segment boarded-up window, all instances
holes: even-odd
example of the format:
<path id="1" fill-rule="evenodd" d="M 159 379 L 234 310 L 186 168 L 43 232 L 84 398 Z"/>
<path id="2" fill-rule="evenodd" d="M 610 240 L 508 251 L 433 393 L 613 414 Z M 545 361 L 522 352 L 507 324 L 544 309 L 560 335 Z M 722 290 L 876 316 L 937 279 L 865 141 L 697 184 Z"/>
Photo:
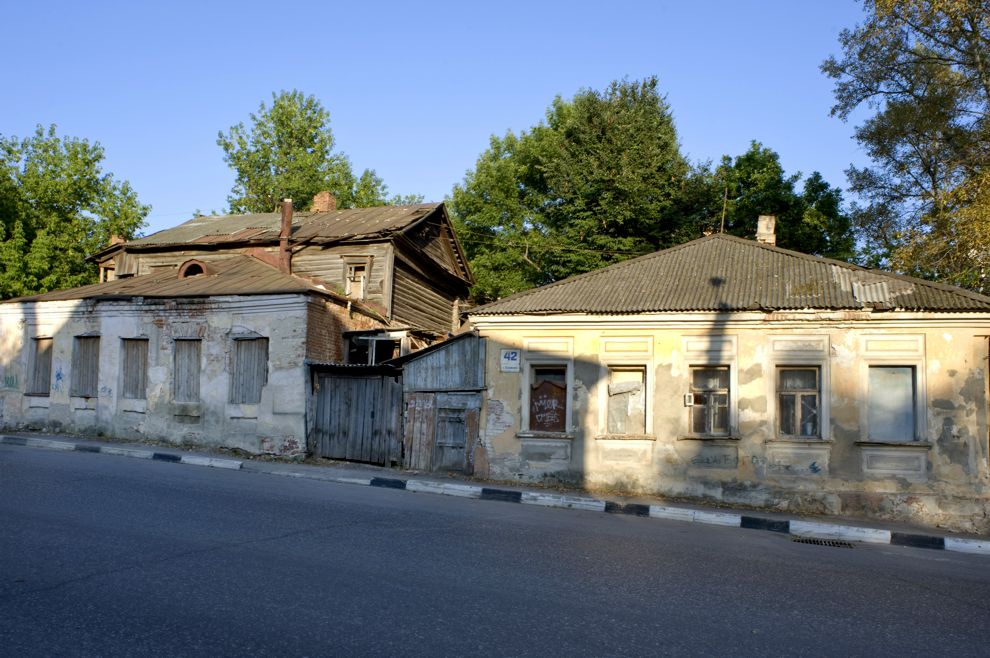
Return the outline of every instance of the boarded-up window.
<path id="1" fill-rule="evenodd" d="M 531 371 L 532 375 L 530 392 L 529 427 L 530 431 L 556 432 L 562 432 L 566 431 L 567 405 L 566 366 L 533 366 Z"/>
<path id="2" fill-rule="evenodd" d="M 869 414 L 868 418 L 869 438 L 875 441 L 910 441 L 916 439 L 915 404 L 916 400 L 915 377 L 915 368 L 908 366 L 870 366 L 869 371 Z"/>
<path id="3" fill-rule="evenodd" d="M 98 392 L 98 371 L 100 338 L 96 336 L 76 336 L 74 340 L 72 359 L 72 366 L 70 390 L 70 395 L 78 397 L 96 397 Z"/>
<path id="4" fill-rule="evenodd" d="M 200 396 L 200 375 L 201 339 L 175 339 L 174 344 L 173 397 L 176 402 L 199 402 Z"/>
<path id="5" fill-rule="evenodd" d="M 777 371 L 778 423 L 779 435 L 784 437 L 815 438 L 820 437 L 819 409 L 820 391 L 818 368 L 810 367 L 799 368 L 793 367 L 779 367 Z"/>
<path id="6" fill-rule="evenodd" d="M 129 399 L 145 399 L 147 385 L 148 339 L 122 339 L 122 397 Z"/>
<path id="7" fill-rule="evenodd" d="M 645 368 L 640 366 L 632 367 L 609 367 L 607 418 L 607 433 L 612 434 L 646 434 L 646 415 Z"/>
<path id="8" fill-rule="evenodd" d="M 729 434 L 729 368 L 724 366 L 691 367 L 691 387 L 692 405 L 690 409 L 692 434 L 702 436 L 725 436 Z"/>
<path id="9" fill-rule="evenodd" d="M 53 338 L 34 338 L 32 348 L 30 376 L 27 393 L 34 395 L 49 396 L 51 387 L 52 354 Z"/>
<path id="10" fill-rule="evenodd" d="M 238 339 L 234 341 L 235 350 L 233 371 L 231 380 L 230 403 L 238 403 L 255 404 L 261 401 L 262 388 L 267 382 L 268 338 L 255 338 L 253 339 Z"/>

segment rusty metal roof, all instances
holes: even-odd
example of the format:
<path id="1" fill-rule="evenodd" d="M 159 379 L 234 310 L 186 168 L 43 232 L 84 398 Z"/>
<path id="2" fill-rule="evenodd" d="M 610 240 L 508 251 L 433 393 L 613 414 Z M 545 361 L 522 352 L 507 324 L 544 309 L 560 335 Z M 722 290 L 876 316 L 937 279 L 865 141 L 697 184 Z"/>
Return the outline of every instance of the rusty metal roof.
<path id="1" fill-rule="evenodd" d="M 295 241 L 331 241 L 350 238 L 368 237 L 403 230 L 429 215 L 442 204 L 437 203 L 345 209 L 327 213 L 294 212 L 291 237 Z M 280 213 L 257 213 L 253 214 L 196 217 L 177 226 L 126 243 L 126 248 L 158 247 L 191 243 L 202 244 L 215 244 L 235 242 L 270 242 L 278 240 L 281 220 Z"/>
<path id="2" fill-rule="evenodd" d="M 64 290 L 60 290 L 8 300 L 3 303 L 54 301 L 102 298 L 122 298 L 135 297 L 158 298 L 202 297 L 211 296 L 285 294 L 317 292 L 335 297 L 339 296 L 314 285 L 298 277 L 283 273 L 274 267 L 249 256 L 233 256 L 228 259 L 209 263 L 207 273 L 179 279 L 177 268 L 167 268 L 162 271 Z"/>
<path id="3" fill-rule="evenodd" d="M 800 310 L 811 309 L 831 310 L 990 311 L 990 298 L 962 289 L 813 256 L 723 234 L 717 234 L 514 295 L 471 310 L 470 315 L 544 314 L 557 313 L 626 314 L 661 312 L 691 312 Z"/>

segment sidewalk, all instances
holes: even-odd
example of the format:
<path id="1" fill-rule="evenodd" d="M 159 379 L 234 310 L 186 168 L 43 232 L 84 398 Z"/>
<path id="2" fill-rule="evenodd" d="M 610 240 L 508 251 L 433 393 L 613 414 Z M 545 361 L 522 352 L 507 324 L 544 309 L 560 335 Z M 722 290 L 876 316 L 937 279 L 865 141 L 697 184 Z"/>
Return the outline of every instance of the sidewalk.
<path id="1" fill-rule="evenodd" d="M 368 465 L 347 463 L 309 464 L 262 459 L 238 459 L 212 452 L 197 452 L 137 443 L 101 441 L 57 435 L 26 433 L 0 434 L 0 444 L 47 449 L 78 451 L 163 461 L 206 467 L 250 471 L 277 476 L 310 479 L 353 485 L 390 488 L 416 492 L 515 503 L 699 523 L 783 533 L 814 542 L 856 542 L 898 545 L 990 555 L 990 537 L 942 534 L 938 530 L 918 525 L 901 524 L 839 516 L 813 517 L 685 502 L 672 503 L 657 498 L 613 496 L 598 498 L 578 492 L 561 492 L 515 484 L 486 483 L 468 478 L 434 473 L 424 474 Z"/>

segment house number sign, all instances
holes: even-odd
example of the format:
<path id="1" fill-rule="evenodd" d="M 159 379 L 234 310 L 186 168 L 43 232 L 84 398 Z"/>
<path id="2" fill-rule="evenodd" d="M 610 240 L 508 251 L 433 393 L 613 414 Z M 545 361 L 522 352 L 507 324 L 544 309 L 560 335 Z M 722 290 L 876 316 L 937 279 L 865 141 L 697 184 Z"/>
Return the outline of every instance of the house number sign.
<path id="1" fill-rule="evenodd" d="M 501 349 L 500 366 L 500 372 L 519 372 L 520 370 L 521 351 L 517 349 Z"/>

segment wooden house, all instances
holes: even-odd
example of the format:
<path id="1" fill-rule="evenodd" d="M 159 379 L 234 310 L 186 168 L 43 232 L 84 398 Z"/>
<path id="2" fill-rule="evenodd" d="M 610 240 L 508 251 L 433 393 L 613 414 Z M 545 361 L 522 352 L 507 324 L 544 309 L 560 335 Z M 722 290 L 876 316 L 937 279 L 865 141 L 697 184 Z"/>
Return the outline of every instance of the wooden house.
<path id="1" fill-rule="evenodd" d="M 319 194 L 308 212 L 295 212 L 290 199 L 283 203 L 282 212 L 196 217 L 180 225 L 136 240 L 111 245 L 93 257 L 99 262 L 101 281 L 153 273 L 164 269 L 189 268 L 203 272 L 210 264 L 237 254 L 249 255 L 279 267 L 283 272 L 311 280 L 315 284 L 379 311 L 392 325 L 433 336 L 443 336 L 456 327 L 459 313 L 473 280 L 467 261 L 443 203 L 337 209 L 328 192 Z"/>

